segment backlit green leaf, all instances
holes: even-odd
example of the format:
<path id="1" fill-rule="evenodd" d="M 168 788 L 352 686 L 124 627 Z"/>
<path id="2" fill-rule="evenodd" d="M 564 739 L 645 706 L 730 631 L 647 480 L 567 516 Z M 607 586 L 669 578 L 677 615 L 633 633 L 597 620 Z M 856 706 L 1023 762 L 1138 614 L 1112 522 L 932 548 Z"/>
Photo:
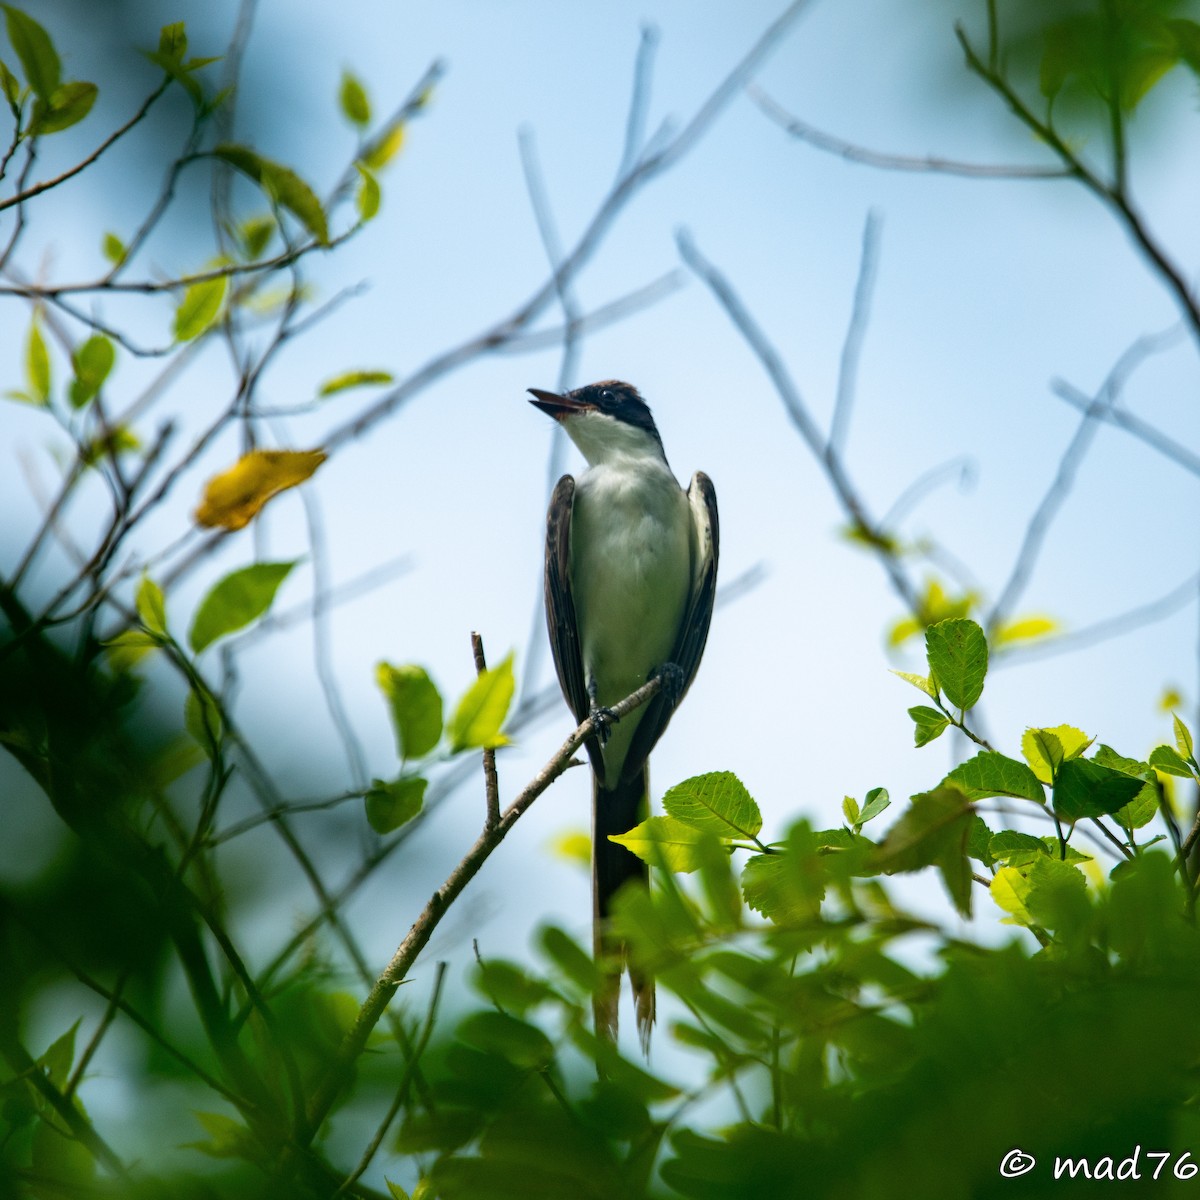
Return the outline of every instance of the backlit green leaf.
<path id="1" fill-rule="evenodd" d="M 49 403 L 51 388 L 51 367 L 47 348 L 41 332 L 39 319 L 36 314 L 31 324 L 26 347 L 26 374 L 30 397 L 35 404 L 44 405 Z"/>
<path id="2" fill-rule="evenodd" d="M 194 339 L 212 325 L 219 315 L 228 286 L 228 276 L 222 275 L 195 283 L 187 288 L 174 316 L 174 336 L 177 341 L 184 342 Z"/>
<path id="3" fill-rule="evenodd" d="M 986 637 L 978 624 L 966 618 L 953 618 L 930 626 L 926 633 L 926 645 L 931 677 L 941 689 L 952 704 L 963 710 L 971 708 L 981 697 L 988 665 L 988 651 Z"/>
<path id="4" fill-rule="evenodd" d="M 394 666 L 383 661 L 376 667 L 376 681 L 388 702 L 399 755 L 402 760 L 423 757 L 432 751 L 440 739 L 443 725 L 443 700 L 436 686 L 422 667 L 414 665 Z"/>
<path id="5" fill-rule="evenodd" d="M 1192 758 L 1194 754 L 1194 745 L 1192 736 L 1188 727 L 1176 714 L 1172 714 L 1173 723 L 1176 742 L 1176 746 L 1182 758 L 1187 759 Z"/>
<path id="6" fill-rule="evenodd" d="M 143 575 L 137 591 L 135 603 L 139 618 L 146 629 L 153 634 L 166 635 L 166 623 L 165 600 L 161 588 L 147 575 Z"/>
<path id="7" fill-rule="evenodd" d="M 339 102 L 343 115 L 356 126 L 363 127 L 370 123 L 371 116 L 370 103 L 361 81 L 349 71 L 343 71 L 339 93 Z"/>
<path id="8" fill-rule="evenodd" d="M 671 816 L 652 816 L 623 835 L 612 835 L 608 839 L 624 846 L 644 861 L 653 865 L 661 863 L 671 871 L 688 873 L 697 870 L 703 862 L 704 845 L 712 840 L 713 834 Z"/>
<path id="9" fill-rule="evenodd" d="M 946 778 L 960 787 L 972 800 L 1002 795 L 1044 802 L 1044 794 L 1041 784 L 1028 766 L 994 751 L 983 751 L 953 769 Z"/>
<path id="10" fill-rule="evenodd" d="M 0 93 L 11 107 L 16 106 L 19 102 L 21 91 L 21 84 L 4 62 L 0 59 Z"/>
<path id="11" fill-rule="evenodd" d="M 105 258 L 114 265 L 118 265 L 124 261 L 127 253 L 127 248 L 118 236 L 108 231 L 102 239 L 102 252 Z"/>
<path id="12" fill-rule="evenodd" d="M 509 709 L 515 689 L 515 678 L 513 670 L 513 656 L 511 652 L 498 666 L 481 672 L 458 703 L 450 721 L 448 730 L 453 751 L 457 752 L 471 748 L 493 748 L 507 744 L 508 738 L 500 731 Z"/>
<path id="13" fill-rule="evenodd" d="M 195 653 L 199 653 L 215 641 L 246 626 L 263 615 L 270 608 L 279 587 L 299 560 L 283 562 L 263 562 L 236 570 L 219 581 L 202 600 L 193 620 L 188 642 Z"/>
<path id="14" fill-rule="evenodd" d="M 933 708 L 926 706 L 916 706 L 907 710 L 914 723 L 914 740 L 917 747 L 923 746 L 936 739 L 950 725 L 950 721 L 944 714 Z"/>
<path id="15" fill-rule="evenodd" d="M 325 381 L 318 390 L 318 395 L 324 397 L 358 386 L 387 384 L 393 382 L 394 376 L 389 372 L 381 370 L 353 370 L 341 373 Z"/>
<path id="16" fill-rule="evenodd" d="M 61 63 L 49 34 L 39 23 L 19 9 L 3 4 L 9 40 L 21 63 L 27 81 L 37 97 L 48 102 L 61 83 Z"/>
<path id="17" fill-rule="evenodd" d="M 97 394 L 109 375 L 115 360 L 115 350 L 112 342 L 104 335 L 94 334 L 81 344 L 72 355 L 75 377 L 69 386 L 69 398 L 73 407 L 79 408 L 84 406 Z"/>
<path id="18" fill-rule="evenodd" d="M 1049 730 L 1028 728 L 1022 736 L 1022 751 L 1031 768 L 1041 783 L 1048 785 L 1053 783 L 1055 776 L 1065 757 L 1062 745 L 1056 735 Z"/>
<path id="19" fill-rule="evenodd" d="M 381 190 L 378 181 L 372 173 L 360 162 L 355 165 L 360 178 L 359 185 L 356 195 L 356 206 L 360 219 L 364 222 L 371 220 L 378 213 L 381 202 Z"/>
<path id="20" fill-rule="evenodd" d="M 120 673 L 128 671 L 150 652 L 160 647 L 161 643 L 159 639 L 140 629 L 123 631 L 114 638 L 104 643 L 108 662 L 113 671 Z"/>
<path id="21" fill-rule="evenodd" d="M 214 149 L 214 155 L 229 163 L 253 180 L 276 202 L 296 216 L 320 245 L 328 245 L 329 239 L 326 215 L 320 201 L 309 185 L 291 169 L 261 156 L 246 147 L 223 142 Z"/>
<path id="22" fill-rule="evenodd" d="M 188 41 L 185 22 L 175 22 L 162 26 L 160 33 L 158 52 L 163 55 L 178 60 L 182 60 L 187 51 Z"/>
<path id="23" fill-rule="evenodd" d="M 730 772 L 712 772 L 680 782 L 665 794 L 662 801 L 665 812 L 683 823 L 725 839 L 752 839 L 762 829 L 762 818 L 758 806 L 737 776 Z"/>
<path id="24" fill-rule="evenodd" d="M 458 1039 L 487 1053 L 496 1054 L 520 1067 L 538 1069 L 548 1066 L 554 1059 L 553 1045 L 544 1033 L 535 1026 L 504 1013 L 484 1010 L 470 1015 L 459 1024 L 457 1031 Z"/>
<path id="25" fill-rule="evenodd" d="M 1166 745 L 1160 745 L 1151 752 L 1148 761 L 1150 766 L 1167 774 L 1185 778 L 1192 778 L 1192 772 L 1187 763 L 1174 748 Z"/>
<path id="26" fill-rule="evenodd" d="M 1018 869 L 1011 867 L 1000 867 L 990 885 L 991 897 L 997 905 L 1011 916 L 1010 923 L 1016 923 L 1028 926 L 1036 923 L 1026 904 L 1031 886 Z"/>
<path id="27" fill-rule="evenodd" d="M 862 825 L 867 823 L 887 809 L 891 803 L 888 791 L 883 788 L 879 787 L 870 790 L 866 795 L 863 807 L 858 819 L 858 824 Z"/>
<path id="28" fill-rule="evenodd" d="M 64 130 L 82 121 L 92 109 L 98 93 L 96 85 L 89 82 L 74 81 L 66 83 L 57 89 L 48 102 L 38 99 L 34 106 L 30 132 L 40 136 Z"/>
<path id="29" fill-rule="evenodd" d="M 376 779 L 365 795 L 365 811 L 368 822 L 377 833 L 386 834 L 402 826 L 412 819 L 421 811 L 428 782 L 424 777 L 410 776 L 387 782 Z"/>
<path id="30" fill-rule="evenodd" d="M 188 732 L 209 758 L 213 758 L 220 744 L 223 727 L 220 711 L 214 698 L 206 687 L 194 687 L 186 694 L 184 709 L 184 724 Z"/>

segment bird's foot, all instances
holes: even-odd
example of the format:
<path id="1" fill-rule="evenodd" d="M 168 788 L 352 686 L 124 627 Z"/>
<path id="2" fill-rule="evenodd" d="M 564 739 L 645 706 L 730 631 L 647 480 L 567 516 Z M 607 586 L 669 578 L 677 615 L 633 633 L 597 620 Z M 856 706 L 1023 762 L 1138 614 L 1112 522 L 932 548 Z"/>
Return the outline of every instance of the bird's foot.
<path id="1" fill-rule="evenodd" d="M 612 727 L 620 719 L 608 706 L 598 706 L 593 699 L 589 711 L 589 717 L 592 721 L 595 734 L 602 746 L 606 744 L 611 735 Z"/>
<path id="2" fill-rule="evenodd" d="M 685 676 L 681 667 L 674 663 L 669 662 L 662 665 L 654 671 L 653 676 L 661 680 L 661 686 L 660 693 L 672 708 L 677 704 L 682 695 L 685 684 Z"/>

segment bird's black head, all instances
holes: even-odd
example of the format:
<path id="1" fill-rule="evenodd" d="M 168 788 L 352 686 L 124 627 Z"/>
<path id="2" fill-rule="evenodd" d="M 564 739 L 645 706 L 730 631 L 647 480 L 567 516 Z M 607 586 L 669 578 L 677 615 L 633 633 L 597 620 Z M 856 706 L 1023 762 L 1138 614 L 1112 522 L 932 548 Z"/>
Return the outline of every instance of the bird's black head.
<path id="1" fill-rule="evenodd" d="M 648 406 L 634 386 L 620 380 L 606 380 L 584 386 L 561 395 L 534 388 L 529 389 L 535 398 L 530 402 L 560 422 L 575 414 L 594 412 L 608 417 L 622 424 L 646 431 L 661 448 L 661 439 Z"/>

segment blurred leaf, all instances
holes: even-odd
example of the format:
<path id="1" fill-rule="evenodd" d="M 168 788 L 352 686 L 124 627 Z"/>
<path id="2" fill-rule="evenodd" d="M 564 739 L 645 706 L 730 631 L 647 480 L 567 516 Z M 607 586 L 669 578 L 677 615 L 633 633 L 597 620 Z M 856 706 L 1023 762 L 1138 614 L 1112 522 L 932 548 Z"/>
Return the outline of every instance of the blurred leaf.
<path id="1" fill-rule="evenodd" d="M 28 83 L 39 99 L 48 102 L 59 86 L 61 79 L 61 63 L 50 36 L 40 24 L 19 9 L 3 4 L 9 40 L 21 63 Z"/>
<path id="2" fill-rule="evenodd" d="M 21 91 L 21 84 L 4 62 L 0 59 L 0 92 L 11 107 L 15 107 L 19 103 Z"/>
<path id="3" fill-rule="evenodd" d="M 214 757 L 222 738 L 223 724 L 217 703 L 206 687 L 191 687 L 185 698 L 184 711 L 184 725 L 189 734 L 210 759 Z"/>
<path id="4" fill-rule="evenodd" d="M 504 1013 L 492 1011 L 482 1011 L 469 1016 L 460 1023 L 456 1035 L 464 1042 L 488 1053 L 495 1054 L 520 1067 L 538 1069 L 548 1066 L 554 1059 L 553 1046 L 545 1034 L 535 1026 Z"/>
<path id="5" fill-rule="evenodd" d="M 359 187 L 356 194 L 356 207 L 361 221 L 365 222 L 370 220 L 377 215 L 381 204 L 381 190 L 378 181 L 368 168 L 361 163 L 356 163 L 355 166 L 360 178 Z"/>
<path id="6" fill-rule="evenodd" d="M 642 860 L 652 865 L 661 863 L 672 871 L 689 873 L 701 867 L 704 844 L 713 838 L 713 834 L 671 816 L 651 816 L 624 834 L 609 836 L 609 840 L 624 846 Z"/>
<path id="7" fill-rule="evenodd" d="M 255 1142 L 250 1130 L 238 1120 L 219 1113 L 195 1111 L 194 1115 L 210 1136 L 207 1141 L 186 1143 L 188 1147 L 218 1158 L 234 1158 L 253 1157 Z"/>
<path id="8" fill-rule="evenodd" d="M 603 975 L 591 956 L 563 931 L 555 926 L 546 926 L 541 932 L 539 941 L 543 952 L 572 984 L 585 993 L 591 993 L 603 983 Z"/>
<path id="9" fill-rule="evenodd" d="M 1160 745 L 1151 752 L 1148 761 L 1150 766 L 1167 774 L 1185 778 L 1192 778 L 1192 772 L 1187 763 L 1174 748 L 1166 745 Z"/>
<path id="10" fill-rule="evenodd" d="M 511 651 L 498 666 L 481 672 L 458 703 L 449 723 L 448 729 L 452 750 L 456 753 L 469 748 L 493 748 L 507 744 L 509 740 L 500 730 L 507 715 L 515 689 L 515 678 L 513 670 L 513 655 Z"/>
<path id="11" fill-rule="evenodd" d="M 38 1065 L 44 1069 L 46 1075 L 55 1088 L 62 1091 L 68 1082 L 75 1056 L 74 1046 L 76 1034 L 82 1019 L 77 1019 L 71 1027 L 54 1041 L 38 1060 Z"/>
<path id="12" fill-rule="evenodd" d="M 933 682 L 926 676 L 892 669 L 891 673 L 906 681 L 932 698 L 937 699 L 937 690 Z"/>
<path id="13" fill-rule="evenodd" d="M 939 711 L 927 706 L 915 706 L 907 710 L 914 723 L 914 739 L 916 747 L 921 747 L 938 738 L 950 724 L 949 718 Z"/>
<path id="14" fill-rule="evenodd" d="M 591 864 L 591 836 L 583 830 L 567 830 L 555 837 L 551 843 L 554 854 L 559 858 L 590 868 Z"/>
<path id="15" fill-rule="evenodd" d="M 186 54 L 188 46 L 188 41 L 185 23 L 181 21 L 161 26 L 158 52 L 163 55 L 181 61 Z"/>
<path id="16" fill-rule="evenodd" d="M 357 386 L 390 384 L 394 381 L 394 376 L 389 372 L 381 370 L 351 370 L 332 377 L 320 385 L 318 396 L 325 397 Z"/>
<path id="17" fill-rule="evenodd" d="M 141 630 L 126 630 L 104 644 L 109 665 L 115 672 L 122 673 L 128 671 L 147 654 L 161 646 L 160 640 Z"/>
<path id="18" fill-rule="evenodd" d="M 530 1010 L 544 1003 L 560 999 L 557 993 L 543 981 L 532 976 L 523 968 L 517 964 L 503 960 L 487 959 L 477 965 L 473 981 L 475 989 L 502 1010 L 522 1016 Z"/>
<path id="19" fill-rule="evenodd" d="M 166 621 L 165 600 L 161 588 L 149 576 L 144 574 L 140 582 L 136 595 L 135 604 L 138 615 L 144 627 L 152 634 L 165 635 L 167 630 Z"/>
<path id="20" fill-rule="evenodd" d="M 227 274 L 195 283 L 187 288 L 175 312 L 173 330 L 175 339 L 180 342 L 193 340 L 211 326 L 218 319 L 228 287 L 229 281 Z"/>
<path id="21" fill-rule="evenodd" d="M 376 779 L 364 798 L 367 821 L 378 834 L 388 834 L 411 820 L 421 811 L 428 780 L 419 776 L 407 776 L 388 782 Z"/>
<path id="22" fill-rule="evenodd" d="M 125 260 L 127 249 L 123 242 L 114 233 L 106 232 L 102 240 L 102 252 L 107 260 L 114 265 L 119 265 Z"/>
<path id="23" fill-rule="evenodd" d="M 88 466 L 93 466 L 98 462 L 112 459 L 122 454 L 133 453 L 141 449 L 141 441 L 128 426 L 118 425 L 85 443 L 80 450 L 81 461 Z"/>
<path id="24" fill-rule="evenodd" d="M 742 876 L 743 897 L 747 906 L 778 925 L 797 924 L 817 917 L 825 892 L 825 876 L 812 854 L 807 864 L 795 852 L 786 850 L 766 855 L 753 855 L 746 861 Z"/>
<path id="25" fill-rule="evenodd" d="M 1060 623 L 1047 616 L 1036 615 L 1020 618 L 1010 621 L 1001 622 L 992 635 L 993 643 L 996 647 L 1037 640 L 1057 631 Z"/>
<path id="26" fill-rule="evenodd" d="M 908 810 L 891 828 L 873 856 L 874 866 L 885 873 L 909 872 L 935 864 L 956 907 L 965 916 L 970 916 L 972 883 L 967 851 L 974 812 L 965 793 L 959 788 L 943 784 L 933 791 L 914 796 Z"/>
<path id="27" fill-rule="evenodd" d="M 73 407 L 80 408 L 87 404 L 99 391 L 110 373 L 115 361 L 115 350 L 112 342 L 102 334 L 93 334 L 77 347 L 72 357 L 75 376 L 69 387 L 69 398 Z"/>
<path id="28" fill-rule="evenodd" d="M 76 81 L 64 84 L 56 90 L 48 102 L 38 99 L 35 103 L 30 128 L 31 133 L 38 136 L 54 133 L 68 128 L 82 121 L 92 109 L 98 93 L 96 84 Z"/>
<path id="29" fill-rule="evenodd" d="M 201 602 L 195 614 L 189 634 L 189 644 L 194 652 L 199 653 L 216 641 L 246 626 L 264 614 L 271 606 L 278 588 L 299 560 L 281 562 L 263 562 L 233 571 L 213 586 Z"/>
<path id="30" fill-rule="evenodd" d="M 274 217 L 269 214 L 261 214 L 245 221 L 237 228 L 236 235 L 240 243 L 242 255 L 245 259 L 252 262 L 259 259 L 269 244 L 277 228 Z"/>
<path id="31" fill-rule="evenodd" d="M 212 151 L 215 156 L 229 163 L 258 184 L 268 196 L 299 219 L 320 245 L 327 246 L 329 242 L 327 219 L 322 205 L 310 186 L 289 168 L 265 158 L 246 147 L 223 142 Z"/>
<path id="32" fill-rule="evenodd" d="M 1170 713 L 1174 710 L 1183 706 L 1183 698 L 1178 689 L 1171 687 L 1167 687 L 1163 692 L 1158 701 L 1158 708 L 1160 712 Z"/>
<path id="33" fill-rule="evenodd" d="M 47 348 L 41 333 L 38 315 L 36 311 L 30 326 L 26 352 L 26 376 L 32 403 L 43 406 L 49 403 L 51 388 L 51 369 Z"/>
<path id="34" fill-rule="evenodd" d="M 762 829 L 762 819 L 759 807 L 735 774 L 722 771 L 693 777 L 674 786 L 663 796 L 662 805 L 668 815 L 683 823 L 726 839 L 742 838 L 753 839 Z"/>
<path id="35" fill-rule="evenodd" d="M 993 751 L 983 751 L 955 768 L 946 777 L 947 781 L 955 783 L 972 799 L 981 799 L 1000 795 L 1027 799 L 1040 803 L 1044 802 L 1044 792 L 1038 779 L 1027 765 Z"/>
<path id="36" fill-rule="evenodd" d="M 1193 758 L 1194 753 L 1194 745 L 1192 736 L 1188 727 L 1174 712 L 1172 715 L 1176 745 L 1181 757 L 1185 759 Z"/>
<path id="37" fill-rule="evenodd" d="M 1142 789 L 1143 781 L 1087 759 L 1078 758 L 1064 762 L 1058 773 L 1053 791 L 1053 806 L 1056 813 L 1062 818 L 1072 822 L 1084 817 L 1098 817 L 1116 812 L 1134 799 Z"/>
<path id="38" fill-rule="evenodd" d="M 279 493 L 305 482 L 327 458 L 323 451 L 290 451 L 254 450 L 243 456 L 233 467 L 209 480 L 195 518 L 200 525 L 234 530 L 241 529 L 253 519 L 267 502 Z"/>
<path id="39" fill-rule="evenodd" d="M 945 694 L 949 701 L 961 710 L 968 710 L 978 701 L 982 693 L 988 665 L 988 651 L 986 637 L 978 624 L 968 619 L 959 618 L 942 621 L 926 629 L 926 645 L 931 677 Z"/>
<path id="40" fill-rule="evenodd" d="M 443 703 L 441 695 L 424 668 L 414 665 L 395 666 L 381 661 L 376 668 L 376 680 L 388 703 L 397 746 L 397 752 L 402 761 L 426 756 L 435 748 L 441 737 L 443 725 Z"/>
<path id="41" fill-rule="evenodd" d="M 401 122 L 392 126 L 382 135 L 374 140 L 363 155 L 363 161 L 367 168 L 376 173 L 389 163 L 402 149 L 405 139 L 405 125 Z"/>
<path id="42" fill-rule="evenodd" d="M 991 839 L 995 836 L 982 817 L 976 814 L 972 820 L 968 836 L 967 853 L 969 857 L 974 858 L 990 868 L 996 863 L 990 848 Z"/>
<path id="43" fill-rule="evenodd" d="M 339 102 L 342 113 L 353 124 L 361 128 L 369 124 L 371 119 L 370 104 L 364 88 L 359 79 L 348 71 L 343 71 L 339 93 Z"/>
<path id="44" fill-rule="evenodd" d="M 411 1200 L 409 1193 L 401 1187 L 385 1177 L 384 1181 L 392 1200 Z"/>
<path id="45" fill-rule="evenodd" d="M 1089 907 L 1086 882 L 1080 871 L 1070 864 L 1050 856 L 1033 861 L 1027 875 L 1030 888 L 1024 899 L 1025 906 L 1036 922 L 1048 929 L 1059 930 L 1065 925 L 1077 925 L 1086 920 Z"/>

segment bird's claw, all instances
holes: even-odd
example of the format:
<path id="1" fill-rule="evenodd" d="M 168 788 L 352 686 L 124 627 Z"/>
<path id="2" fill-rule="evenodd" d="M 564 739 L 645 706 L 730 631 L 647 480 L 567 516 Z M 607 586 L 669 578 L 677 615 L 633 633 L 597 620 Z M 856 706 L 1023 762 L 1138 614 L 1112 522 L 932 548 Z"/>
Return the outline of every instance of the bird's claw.
<path id="1" fill-rule="evenodd" d="M 612 725 L 619 721 L 619 717 L 608 706 L 599 706 L 594 703 L 590 707 L 589 717 L 592 721 L 595 734 L 602 746 L 606 744 L 611 735 Z"/>
<path id="2" fill-rule="evenodd" d="M 667 662 L 660 666 L 654 673 L 654 677 L 661 680 L 660 693 L 672 708 L 677 704 L 682 695 L 685 684 L 685 677 L 682 668 L 673 662 Z"/>

